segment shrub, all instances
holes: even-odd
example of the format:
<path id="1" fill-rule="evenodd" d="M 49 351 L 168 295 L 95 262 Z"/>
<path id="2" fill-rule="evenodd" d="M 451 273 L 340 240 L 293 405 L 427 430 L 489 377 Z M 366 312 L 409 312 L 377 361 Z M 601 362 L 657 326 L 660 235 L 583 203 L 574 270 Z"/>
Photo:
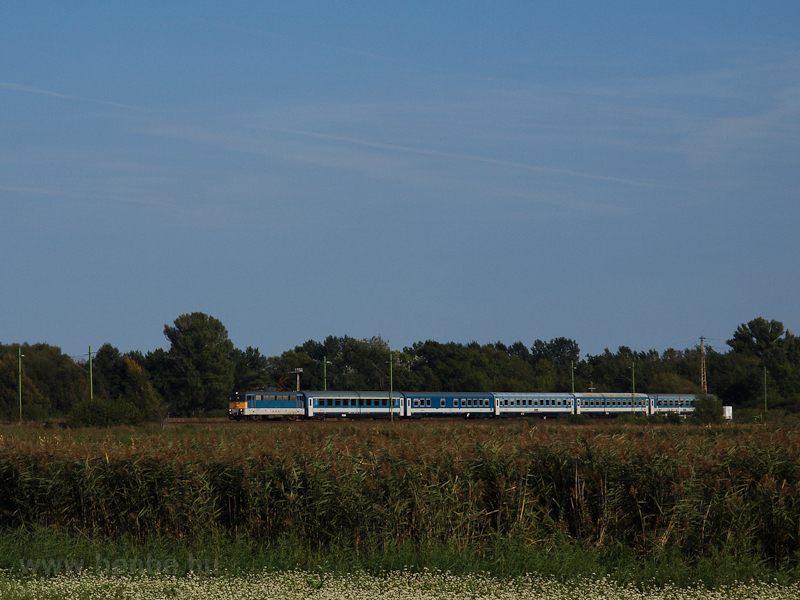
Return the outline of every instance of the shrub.
<path id="1" fill-rule="evenodd" d="M 82 401 L 75 405 L 69 415 L 69 425 L 77 426 L 105 427 L 122 424 L 136 424 L 143 420 L 140 412 L 132 403 L 122 400 L 114 401 L 108 400 L 95 399 Z"/>
<path id="2" fill-rule="evenodd" d="M 692 418 L 696 423 L 703 424 L 717 424 L 724 422 L 724 414 L 722 401 L 713 396 L 703 395 L 699 395 L 695 403 L 695 410 Z"/>

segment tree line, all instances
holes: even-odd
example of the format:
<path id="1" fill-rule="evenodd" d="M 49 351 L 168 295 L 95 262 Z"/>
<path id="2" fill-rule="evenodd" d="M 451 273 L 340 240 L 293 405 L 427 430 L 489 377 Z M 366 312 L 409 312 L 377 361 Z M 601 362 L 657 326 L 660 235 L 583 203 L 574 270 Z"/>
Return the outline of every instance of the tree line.
<path id="1" fill-rule="evenodd" d="M 425 341 L 395 351 L 380 336 L 364 339 L 330 336 L 323 341 L 310 340 L 278 356 L 266 357 L 256 348 L 236 349 L 223 323 L 211 316 L 198 312 L 181 315 L 163 328 L 170 349 L 122 352 L 108 343 L 99 348 L 90 365 L 88 360 L 74 360 L 49 344 L 0 344 L 0 420 L 19 420 L 19 356 L 22 352 L 22 419 L 40 421 L 68 418 L 76 423 L 102 425 L 164 419 L 169 416 L 224 416 L 231 391 L 264 388 L 295 389 L 299 369 L 300 389 L 375 390 L 431 391 L 600 392 L 639 392 L 700 393 L 701 348 L 635 351 L 626 346 L 582 357 L 577 341 L 562 337 L 535 341 L 530 347 L 518 340 L 511 345 Z M 786 330 L 781 322 L 760 317 L 738 326 L 724 351 L 706 347 L 705 360 L 709 393 L 737 408 L 762 408 L 800 412 L 800 338 Z"/>

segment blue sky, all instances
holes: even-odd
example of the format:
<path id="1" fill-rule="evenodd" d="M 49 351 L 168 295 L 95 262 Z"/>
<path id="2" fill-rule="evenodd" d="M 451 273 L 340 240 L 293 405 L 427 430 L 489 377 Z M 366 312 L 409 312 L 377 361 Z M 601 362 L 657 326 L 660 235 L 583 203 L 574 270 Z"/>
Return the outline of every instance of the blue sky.
<path id="1" fill-rule="evenodd" d="M 396 349 L 424 340 L 491 343 L 571 337 L 586 355 L 626 345 L 638 350 L 692 347 L 702 334 L 721 351 L 738 324 L 763 315 L 800 334 L 800 201 L 800 5 L 796 2 L 542 3 L 406 1 L 395 3 L 240 3 L 166 2 L 2 3 L 0 16 L 0 343 L 54 343 L 73 356 L 109 342 L 123 351 L 168 347 L 162 328 L 184 312 L 202 311 L 221 319 L 236 347 L 255 346 L 268 356 L 329 335 L 382 336 Z"/>

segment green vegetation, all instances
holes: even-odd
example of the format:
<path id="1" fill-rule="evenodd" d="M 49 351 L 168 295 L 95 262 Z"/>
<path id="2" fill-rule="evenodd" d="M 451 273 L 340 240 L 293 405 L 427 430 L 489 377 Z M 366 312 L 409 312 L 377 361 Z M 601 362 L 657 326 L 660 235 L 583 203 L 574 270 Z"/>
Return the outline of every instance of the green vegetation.
<path id="1" fill-rule="evenodd" d="M 275 357 L 264 357 L 257 348 L 236 349 L 220 321 L 201 312 L 181 315 L 163 331 L 171 346 L 166 350 L 121 352 L 107 343 L 94 356 L 90 397 L 89 367 L 84 357 L 74 360 L 48 344 L 0 344 L 0 421 L 19 420 L 19 352 L 25 355 L 22 364 L 23 419 L 28 421 L 67 420 L 73 425 L 101 425 L 165 420 L 169 416 L 225 416 L 230 391 L 266 387 L 295 389 L 295 369 L 302 368 L 301 389 L 389 390 L 388 360 L 391 352 L 394 390 L 410 391 L 470 391 L 567 392 L 574 386 L 575 391 L 630 392 L 633 386 L 631 366 L 635 366 L 636 390 L 654 393 L 699 393 L 700 349 L 636 352 L 627 347 L 581 358 L 578 342 L 561 337 L 545 342 L 502 344 L 419 342 L 398 352 L 379 337 L 364 339 L 329 336 L 322 342 L 310 340 Z M 757 318 L 736 328 L 726 353 L 709 348 L 706 357 L 709 394 L 745 416 L 744 422 L 760 422 L 777 414 L 800 412 L 800 338 L 787 331 L 780 322 Z M 721 408 L 710 396 L 709 405 L 700 411 L 705 422 L 718 422 Z"/>
<path id="2" fill-rule="evenodd" d="M 743 600 L 781 600 L 798 597 L 800 586 L 769 583 L 742 583 L 713 590 L 700 588 L 683 589 L 670 585 L 659 588 L 648 588 L 645 592 L 601 578 L 588 578 L 565 582 L 537 576 L 498 578 L 484 573 L 461 576 L 435 570 L 418 573 L 404 569 L 375 575 L 359 572 L 340 575 L 302 571 L 256 574 L 243 577 L 192 577 L 188 578 L 91 575 L 53 579 L 37 578 L 13 579 L 0 577 L 0 596 L 7 600 L 27 600 L 31 598 L 64 599 L 123 598 L 133 600 L 151 600 L 168 598 L 238 600 L 288 600 L 313 598 L 323 600 L 391 598 L 401 600 L 436 599 L 461 600 L 534 598 L 544 600 L 571 600 L 578 598 L 590 600 L 717 600 L 732 598 Z"/>
<path id="3" fill-rule="evenodd" d="M 478 423 L 311 423 L 265 427 L 240 427 L 50 431 L 18 427 L 0 439 L 0 567 L 15 569 L 19 559 L 40 556 L 94 560 L 99 547 L 108 556 L 205 556 L 218 559 L 229 572 L 300 568 L 336 572 L 394 570 L 410 565 L 467 573 L 482 569 L 504 577 L 534 572 L 566 579 L 604 573 L 623 583 L 666 582 L 720 585 L 749 579 L 795 581 L 800 573 L 800 441 L 795 423 L 710 427 L 602 424 L 548 424 L 509 421 Z"/>

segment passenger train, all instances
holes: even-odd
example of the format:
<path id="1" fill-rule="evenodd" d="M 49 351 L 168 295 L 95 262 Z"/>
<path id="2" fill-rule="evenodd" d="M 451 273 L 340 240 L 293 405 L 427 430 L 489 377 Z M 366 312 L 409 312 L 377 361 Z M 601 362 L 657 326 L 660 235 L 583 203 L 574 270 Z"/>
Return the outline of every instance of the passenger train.
<path id="1" fill-rule="evenodd" d="M 291 392 L 266 389 L 257 391 L 236 392 L 230 396 L 229 415 L 230 420 L 289 418 L 299 419 L 346 418 L 388 418 L 392 416 L 400 418 L 456 417 L 469 418 L 515 417 L 530 416 L 543 418 L 574 414 L 593 416 L 616 416 L 622 414 L 656 415 L 675 414 L 683 416 L 693 413 L 696 397 L 692 394 L 562 393 L 510 393 L 496 392 L 474 393 L 436 392 L 393 392 L 390 399 L 390 392 L 348 391 L 305 391 Z"/>

